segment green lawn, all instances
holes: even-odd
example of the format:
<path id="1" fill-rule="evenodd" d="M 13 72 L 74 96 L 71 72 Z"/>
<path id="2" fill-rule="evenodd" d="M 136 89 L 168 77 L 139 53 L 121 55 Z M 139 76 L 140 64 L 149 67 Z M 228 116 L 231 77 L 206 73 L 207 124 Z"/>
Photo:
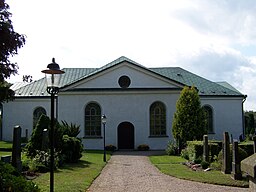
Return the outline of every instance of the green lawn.
<path id="1" fill-rule="evenodd" d="M 236 181 L 232 179 L 230 175 L 221 173 L 220 171 L 212 170 L 208 172 L 200 171 L 193 171 L 184 165 L 181 164 L 181 162 L 186 162 L 186 160 L 178 156 L 169 156 L 166 155 L 162 156 L 152 156 L 150 157 L 150 161 L 162 172 L 168 175 L 170 175 L 178 178 L 207 183 L 222 185 L 230 186 L 243 187 L 248 187 L 248 181 L 244 180 L 240 181 Z"/>
<path id="2" fill-rule="evenodd" d="M 2 141 L 0 141 L 0 149 L 10 149 L 11 151 L 12 147 L 12 142 Z"/>
<path id="3" fill-rule="evenodd" d="M 84 191 L 90 186 L 92 182 L 100 173 L 105 164 L 103 161 L 103 151 L 87 151 L 83 153 L 83 157 L 80 159 L 79 163 L 73 164 L 68 164 L 63 167 L 62 167 L 55 172 L 54 177 L 54 182 L 55 180 L 54 186 L 55 192 L 75 192 Z M 39 186 L 42 191 L 48 192 L 49 190 L 49 173 L 45 173 L 40 176 L 34 180 L 33 181 Z M 111 155 L 107 154 L 107 159 L 109 159 Z"/>
<path id="4" fill-rule="evenodd" d="M 8 155 L 12 155 L 12 152 L 8 151 L 0 151 L 0 157 L 3 156 Z"/>

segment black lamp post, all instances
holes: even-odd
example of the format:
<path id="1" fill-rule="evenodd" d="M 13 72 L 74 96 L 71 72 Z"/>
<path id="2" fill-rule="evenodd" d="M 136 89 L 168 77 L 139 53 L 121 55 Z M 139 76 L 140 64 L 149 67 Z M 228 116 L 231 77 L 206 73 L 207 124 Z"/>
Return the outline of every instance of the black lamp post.
<path id="1" fill-rule="evenodd" d="M 47 88 L 47 92 L 51 95 L 51 120 L 50 139 L 50 192 L 53 192 L 54 190 L 54 100 L 55 96 L 59 91 L 59 87 L 60 75 L 66 72 L 62 71 L 57 63 L 55 63 L 55 59 L 53 57 L 52 62 L 53 63 L 48 64 L 47 68 L 49 69 L 43 70 L 42 69 L 42 73 L 45 73 L 46 79 Z"/>
<path id="2" fill-rule="evenodd" d="M 104 150 L 103 161 L 106 162 L 106 155 L 105 140 L 105 130 L 107 118 L 105 114 L 103 114 L 101 120 L 102 120 L 103 128 L 103 134 L 104 138 L 103 136 L 104 142 L 103 141 L 104 144 Z"/>

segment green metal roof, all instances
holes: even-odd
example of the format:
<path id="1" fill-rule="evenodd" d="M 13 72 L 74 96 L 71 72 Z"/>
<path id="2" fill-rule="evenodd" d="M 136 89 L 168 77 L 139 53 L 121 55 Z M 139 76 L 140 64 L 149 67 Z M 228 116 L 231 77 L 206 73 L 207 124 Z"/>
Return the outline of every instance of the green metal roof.
<path id="1" fill-rule="evenodd" d="M 185 70 L 179 67 L 174 67 L 152 68 L 147 68 L 123 56 L 107 64 L 100 68 L 64 68 L 65 73 L 62 75 L 60 85 L 61 83 L 61 87 L 65 87 L 101 72 L 117 65 L 123 62 L 127 62 L 138 67 L 143 68 L 143 69 L 159 75 L 166 78 L 181 84 L 181 85 L 194 86 L 199 90 L 199 95 L 204 96 L 238 96 L 243 97 L 243 95 L 233 87 L 227 83 L 216 83 L 208 80 Z M 28 97 L 49 96 L 46 90 L 45 79 L 43 78 L 15 90 L 16 97 Z"/>

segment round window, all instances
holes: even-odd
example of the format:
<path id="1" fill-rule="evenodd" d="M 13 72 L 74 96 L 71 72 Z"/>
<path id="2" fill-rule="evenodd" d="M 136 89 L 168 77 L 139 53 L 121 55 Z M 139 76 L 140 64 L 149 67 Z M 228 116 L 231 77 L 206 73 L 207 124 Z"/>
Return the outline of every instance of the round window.
<path id="1" fill-rule="evenodd" d="M 119 84 L 121 88 L 128 88 L 130 85 L 131 81 L 129 77 L 127 76 L 121 76 L 118 81 Z"/>

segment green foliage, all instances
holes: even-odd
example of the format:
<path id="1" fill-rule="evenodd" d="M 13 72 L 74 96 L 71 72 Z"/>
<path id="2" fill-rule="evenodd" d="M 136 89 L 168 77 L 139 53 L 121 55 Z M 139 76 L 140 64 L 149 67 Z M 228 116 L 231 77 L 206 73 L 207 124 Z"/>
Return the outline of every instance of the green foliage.
<path id="1" fill-rule="evenodd" d="M 49 117 L 43 114 L 39 119 L 37 124 L 35 128 L 33 129 L 31 137 L 28 143 L 25 148 L 26 151 L 28 156 L 35 157 L 37 149 L 38 150 L 42 150 L 42 140 L 43 130 L 46 129 L 48 130 L 49 129 L 50 121 Z"/>
<path id="2" fill-rule="evenodd" d="M 189 154 L 190 154 L 188 150 L 187 149 L 187 148 L 183 149 L 182 149 L 181 153 L 181 157 L 187 160 L 189 160 L 190 159 Z"/>
<path id="3" fill-rule="evenodd" d="M 171 141 L 169 141 L 167 147 L 165 151 L 166 151 L 167 155 L 178 155 L 178 147 L 176 143 L 177 142 Z"/>
<path id="4" fill-rule="evenodd" d="M 244 150 L 245 150 L 248 155 L 249 156 L 253 154 L 254 154 L 254 152 L 253 143 L 249 143 L 241 142 L 243 143 L 239 143 L 239 147 Z"/>
<path id="5" fill-rule="evenodd" d="M 202 160 L 201 158 L 198 158 L 193 161 L 195 164 L 201 164 Z"/>
<path id="6" fill-rule="evenodd" d="M 71 137 L 77 137 L 79 135 L 80 131 L 80 126 L 75 124 L 70 123 L 72 124 L 69 125 L 66 121 L 62 121 L 62 125 L 61 126 L 63 127 L 64 133 L 62 134 L 67 135 Z"/>
<path id="7" fill-rule="evenodd" d="M 188 141 L 187 143 L 187 147 L 181 151 L 181 156 L 186 159 L 189 160 L 194 161 L 194 160 L 199 158 L 202 159 L 203 153 L 203 142 L 201 141 Z M 214 159 L 214 156 L 218 155 L 221 149 L 218 143 L 209 141 L 208 145 L 209 153 L 209 159 L 211 163 Z"/>
<path id="8" fill-rule="evenodd" d="M 46 172 L 50 170 L 50 150 L 46 151 L 41 151 L 37 150 L 36 153 L 37 153 L 35 157 L 33 157 L 33 158 L 26 155 L 26 153 L 23 154 L 25 155 L 22 155 L 22 167 L 23 171 L 27 171 L 38 172 L 42 173 Z M 55 169 L 59 167 L 60 164 L 61 166 L 62 161 L 62 157 L 59 152 L 55 152 L 54 155 L 54 165 Z"/>
<path id="9" fill-rule="evenodd" d="M 106 145 L 105 147 L 106 151 L 112 151 L 113 152 L 117 149 L 116 146 L 109 144 L 111 145 Z"/>
<path id="10" fill-rule="evenodd" d="M 55 158 L 56 158 L 55 162 L 57 162 L 56 167 L 63 164 L 63 162 L 77 162 L 81 158 L 83 149 L 82 141 L 75 137 L 79 134 L 80 130 L 78 129 L 81 127 L 74 124 L 69 125 L 67 122 L 63 121 L 61 125 L 55 120 L 54 127 L 54 140 Z M 28 156 L 32 159 L 38 159 L 42 162 L 37 168 L 42 165 L 46 167 L 50 167 L 47 159 L 49 158 L 49 151 L 43 151 L 42 140 L 43 130 L 47 128 L 49 135 L 51 131 L 50 120 L 47 116 L 43 114 L 39 119 L 38 123 L 33 130 L 32 135 L 26 147 L 26 151 Z M 45 145 L 50 146 L 48 138 L 47 144 Z M 50 138 L 50 136 L 47 137 Z"/>
<path id="11" fill-rule="evenodd" d="M 10 84 L 5 81 L 4 82 L 0 82 L 0 103 L 6 102 L 14 100 L 15 93 L 14 91 L 10 89 L 11 85 L 12 84 Z M 0 72 L 0 77 L 1 75 L 1 70 Z M 1 63 L 0 66 L 1 68 Z"/>
<path id="12" fill-rule="evenodd" d="M 203 161 L 200 163 L 203 169 L 207 169 L 208 168 L 210 164 L 208 163 L 209 162 Z"/>
<path id="13" fill-rule="evenodd" d="M 147 151 L 151 148 L 146 144 L 142 144 L 140 145 L 136 148 L 140 151 Z"/>
<path id="14" fill-rule="evenodd" d="M 204 137 L 202 136 L 207 133 L 207 131 L 205 125 L 205 119 L 203 109 L 201 108 L 201 104 L 199 96 L 197 91 L 195 87 L 184 87 L 178 100 L 176 104 L 176 113 L 175 111 L 172 127 L 172 132 L 175 139 L 179 142 L 179 146 L 181 147 L 185 146 L 187 141 L 200 140 Z"/>
<path id="15" fill-rule="evenodd" d="M 12 61 L 10 61 L 10 57 L 15 55 L 18 53 L 18 49 L 22 47 L 25 43 L 25 36 L 21 35 L 14 31 L 14 30 L 11 19 L 10 19 L 12 15 L 9 11 L 9 5 L 4 1 L 6 0 L 0 0 L 0 18 L 1 22 L 0 29 L 0 59 L 0 82 L 2 82 L 9 77 L 18 73 L 17 68 L 18 70 L 18 66 Z"/>
<path id="16" fill-rule="evenodd" d="M 64 161 L 70 163 L 78 162 L 78 161 L 82 156 L 83 148 L 83 144 L 82 146 L 81 140 L 75 137 L 71 137 L 67 135 L 64 135 L 63 138 L 63 144 L 61 153 L 62 153 L 64 157 Z"/>
<path id="17" fill-rule="evenodd" d="M 218 170 L 220 170 L 222 166 L 223 162 L 223 150 L 221 150 L 217 156 L 215 154 L 214 159 L 215 160 L 211 163 L 211 167 L 213 167 L 217 169 Z M 248 157 L 249 157 L 249 156 L 246 151 L 239 146 L 238 149 L 238 161 L 240 162 L 244 159 Z M 230 156 L 229 160 L 230 160 L 229 164 L 233 163 L 232 162 L 233 154 L 232 145 L 230 145 Z"/>
<path id="18" fill-rule="evenodd" d="M 28 181 L 16 171 L 14 167 L 13 168 L 10 164 L 6 164 L 0 161 L 0 187 L 1 191 L 6 192 L 8 191 L 13 192 L 38 192 L 40 191 L 37 185 L 35 185 L 32 181 Z"/>
<path id="19" fill-rule="evenodd" d="M 254 135 L 255 131 L 255 119 L 256 113 L 252 111 L 248 111 L 250 112 L 245 112 L 245 134 L 247 139 L 250 135 Z"/>

